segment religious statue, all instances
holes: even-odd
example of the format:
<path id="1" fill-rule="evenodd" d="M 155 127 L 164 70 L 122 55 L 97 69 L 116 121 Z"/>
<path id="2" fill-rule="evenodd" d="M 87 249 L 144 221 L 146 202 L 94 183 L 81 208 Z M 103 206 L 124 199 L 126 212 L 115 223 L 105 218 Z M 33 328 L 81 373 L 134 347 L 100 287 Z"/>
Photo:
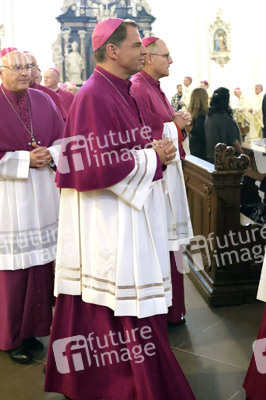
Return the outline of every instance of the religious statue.
<path id="1" fill-rule="evenodd" d="M 222 67 L 229 62 L 231 57 L 230 52 L 231 54 L 230 43 L 230 23 L 225 23 L 222 19 L 222 9 L 218 9 L 216 19 L 213 24 L 210 25 L 209 30 L 209 41 L 210 55 L 210 59 L 213 60 Z"/>
<path id="2" fill-rule="evenodd" d="M 151 9 L 151 8 L 146 0 L 138 0 L 136 3 L 137 10 L 139 7 L 143 7 L 146 12 L 150 14 L 152 10 Z"/>
<path id="3" fill-rule="evenodd" d="M 223 29 L 219 29 L 215 32 L 214 39 L 214 51 L 225 51 L 227 50 L 226 37 L 226 33 Z"/>
<path id="4" fill-rule="evenodd" d="M 76 1 L 74 0 L 64 0 L 64 3 L 61 9 L 61 10 L 64 14 L 68 9 L 68 8 L 74 4 L 76 4 Z"/>
<path id="5" fill-rule="evenodd" d="M 71 45 L 72 49 L 72 53 L 71 51 L 66 57 L 65 60 L 66 80 L 74 82 L 77 84 L 81 84 L 83 83 L 82 78 L 82 73 L 85 68 L 85 63 L 83 59 L 83 58 L 78 51 L 78 44 L 75 40 Z"/>

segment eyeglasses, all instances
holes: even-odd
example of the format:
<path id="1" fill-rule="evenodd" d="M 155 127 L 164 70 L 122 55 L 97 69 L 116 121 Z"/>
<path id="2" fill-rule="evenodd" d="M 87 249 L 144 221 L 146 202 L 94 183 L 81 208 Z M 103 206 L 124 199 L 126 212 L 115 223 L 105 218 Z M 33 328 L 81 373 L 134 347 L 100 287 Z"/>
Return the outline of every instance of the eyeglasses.
<path id="1" fill-rule="evenodd" d="M 35 67 L 31 64 L 26 64 L 28 65 L 21 65 L 7 66 L 3 65 L 0 67 L 5 68 L 7 68 L 17 73 L 21 72 L 25 69 L 28 73 L 30 71 Z"/>
<path id="2" fill-rule="evenodd" d="M 165 57 L 167 60 L 168 61 L 172 60 L 172 58 L 170 54 L 161 54 L 153 53 L 149 53 L 147 54 L 158 56 Z"/>

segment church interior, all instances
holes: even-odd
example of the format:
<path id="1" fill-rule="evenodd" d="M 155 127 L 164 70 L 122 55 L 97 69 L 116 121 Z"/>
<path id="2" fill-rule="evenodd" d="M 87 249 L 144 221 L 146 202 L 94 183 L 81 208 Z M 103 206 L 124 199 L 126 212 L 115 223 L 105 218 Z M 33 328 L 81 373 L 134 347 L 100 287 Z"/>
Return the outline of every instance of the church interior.
<path id="1" fill-rule="evenodd" d="M 242 387 L 252 354 L 252 344 L 256 340 L 265 306 L 256 297 L 266 245 L 266 196 L 265 182 L 266 178 L 265 143 L 252 146 L 253 140 L 263 140 L 256 130 L 256 120 L 252 118 L 248 132 L 242 134 L 244 155 L 240 161 L 230 155 L 221 147 L 216 150 L 216 160 L 214 165 L 189 155 L 182 164 L 193 230 L 196 238 L 183 254 L 186 315 L 184 324 L 168 328 L 170 345 L 186 377 L 197 400 L 246 400 L 246 393 Z M 229 89 L 232 109 L 237 106 L 236 88 L 240 88 L 246 97 L 250 108 L 254 97 L 254 86 L 259 85 L 266 87 L 265 69 L 266 59 L 259 37 L 263 37 L 263 14 L 260 0 L 255 0 L 247 6 L 238 0 L 209 0 L 180 2 L 176 0 L 147 0 L 97 1 L 51 0 L 46 2 L 45 10 L 37 10 L 36 2 L 26 0 L 22 3 L 17 0 L 2 0 L 0 7 L 0 49 L 11 45 L 31 52 L 37 57 L 41 76 L 47 68 L 53 67 L 60 72 L 62 84 L 68 84 L 77 91 L 92 73 L 95 65 L 91 43 L 91 35 L 97 21 L 114 16 L 137 19 L 142 36 L 158 36 L 167 42 L 173 60 L 168 77 L 163 78 L 161 85 L 169 100 L 175 95 L 177 84 L 183 84 L 184 77 L 191 76 L 193 88 L 197 88 L 203 80 L 209 81 L 210 96 L 216 88 L 222 86 Z M 4 351 L 0 351 L 0 398 L 4 400 L 64 400 L 64 395 L 43 392 L 45 365 L 49 340 L 49 336 L 41 339 L 45 348 L 36 353 L 31 365 L 14 364 Z M 52 29 L 47 29 L 48 22 Z M 42 12 L 46 17 L 41 19 Z"/>

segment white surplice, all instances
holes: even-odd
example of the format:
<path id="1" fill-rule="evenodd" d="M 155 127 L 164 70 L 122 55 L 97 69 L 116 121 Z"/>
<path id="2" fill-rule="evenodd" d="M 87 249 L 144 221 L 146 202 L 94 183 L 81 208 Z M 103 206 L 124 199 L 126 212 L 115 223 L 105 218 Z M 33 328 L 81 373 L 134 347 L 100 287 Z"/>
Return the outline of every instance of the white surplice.
<path id="1" fill-rule="evenodd" d="M 156 152 L 152 149 L 131 151 L 135 158 L 135 166 L 132 172 L 123 180 L 117 184 L 105 189 L 86 192 L 78 192 L 73 189 L 62 189 L 61 193 L 55 285 L 55 296 L 61 293 L 75 295 L 82 295 L 82 299 L 87 302 L 105 306 L 113 309 L 116 316 L 136 316 L 140 318 L 158 314 L 167 313 L 172 300 L 172 292 L 164 196 L 161 181 L 153 181 L 157 165 Z"/>
<path id="2" fill-rule="evenodd" d="M 43 265 L 55 260 L 56 252 L 57 231 L 59 206 L 59 192 L 54 182 L 54 172 L 50 167 L 38 168 L 29 168 L 30 156 L 28 151 L 16 151 L 14 152 L 7 152 L 0 161 L 0 234 L 0 270 L 12 270 L 23 269 L 38 265 Z M 60 149 L 60 145 L 56 145 L 48 148 L 56 165 L 58 158 Z"/>
<path id="3" fill-rule="evenodd" d="M 193 236 L 193 232 L 188 204 L 185 184 L 182 167 L 182 161 L 180 157 L 179 151 L 177 151 L 175 159 L 173 161 L 164 172 L 163 180 L 163 184 L 167 217 L 167 221 L 169 245 L 169 250 L 178 252 L 180 245 L 187 245 Z M 178 143 L 178 134 L 177 129 L 174 123 L 170 122 L 171 123 L 165 123 L 162 137 L 172 140 L 177 149 L 179 148 Z"/>
<path id="4" fill-rule="evenodd" d="M 135 158 L 135 168 L 124 180 L 106 189 L 78 193 L 75 189 L 61 189 L 58 243 L 55 283 L 55 295 L 64 294 L 81 295 L 84 301 L 109 307 L 114 310 L 115 315 L 127 315 L 136 316 L 140 318 L 163 313 L 167 313 L 172 301 L 172 294 L 169 255 L 169 250 L 178 250 L 181 244 L 187 244 L 193 235 L 179 151 L 176 158 L 166 169 L 163 180 L 152 182 L 157 165 L 156 154 L 152 149 L 131 151 Z M 168 137 L 178 147 L 177 131 L 174 123 L 165 123 L 163 137 Z"/>

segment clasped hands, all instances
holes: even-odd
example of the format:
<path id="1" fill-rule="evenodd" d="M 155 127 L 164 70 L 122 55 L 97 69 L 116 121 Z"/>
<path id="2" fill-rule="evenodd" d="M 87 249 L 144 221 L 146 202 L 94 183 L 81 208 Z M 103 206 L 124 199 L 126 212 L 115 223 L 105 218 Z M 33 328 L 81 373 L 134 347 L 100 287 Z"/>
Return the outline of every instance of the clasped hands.
<path id="1" fill-rule="evenodd" d="M 183 110 L 179 110 L 178 112 L 173 114 L 173 122 L 175 122 L 181 130 L 182 130 L 188 125 L 191 123 L 191 114 Z"/>
<path id="2" fill-rule="evenodd" d="M 45 147 L 39 146 L 35 143 L 33 141 L 32 145 L 34 148 L 30 153 L 30 167 L 33 168 L 40 168 L 48 166 L 52 160 L 52 157 L 49 150 Z"/>
<path id="3" fill-rule="evenodd" d="M 171 140 L 170 140 L 166 138 L 156 141 L 155 139 L 153 142 L 153 149 L 155 150 L 159 157 L 162 164 L 167 165 L 171 164 L 171 163 L 174 159 L 175 158 L 177 149 Z"/>

